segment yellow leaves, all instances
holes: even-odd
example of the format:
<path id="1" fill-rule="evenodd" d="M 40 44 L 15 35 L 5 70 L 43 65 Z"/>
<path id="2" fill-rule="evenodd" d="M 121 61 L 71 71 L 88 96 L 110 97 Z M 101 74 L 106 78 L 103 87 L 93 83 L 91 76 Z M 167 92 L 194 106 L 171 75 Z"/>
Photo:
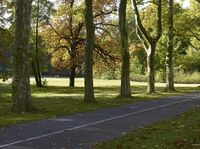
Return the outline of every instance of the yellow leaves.
<path id="1" fill-rule="evenodd" d="M 185 127 L 185 125 L 180 125 L 176 128 L 179 129 L 181 129 Z"/>
<path id="2" fill-rule="evenodd" d="M 116 3 L 112 0 L 94 0 L 94 4 L 93 4 L 94 6 L 94 10 L 97 10 L 105 8 L 107 6 L 111 6 Z"/>
<path id="3" fill-rule="evenodd" d="M 129 49 L 130 53 L 137 53 L 137 51 L 139 51 L 143 49 L 143 45 L 141 44 L 130 44 Z"/>
<path id="4" fill-rule="evenodd" d="M 69 56 L 68 52 L 64 49 L 61 49 L 57 52 L 55 52 L 52 54 L 51 61 L 52 66 L 58 69 L 63 69 L 67 67 L 67 64 L 68 66 L 70 62 L 69 60 Z"/>
<path id="5" fill-rule="evenodd" d="M 178 138 L 178 139 L 174 141 L 174 145 L 176 145 L 178 147 L 186 146 L 189 142 L 187 139 L 183 138 Z"/>

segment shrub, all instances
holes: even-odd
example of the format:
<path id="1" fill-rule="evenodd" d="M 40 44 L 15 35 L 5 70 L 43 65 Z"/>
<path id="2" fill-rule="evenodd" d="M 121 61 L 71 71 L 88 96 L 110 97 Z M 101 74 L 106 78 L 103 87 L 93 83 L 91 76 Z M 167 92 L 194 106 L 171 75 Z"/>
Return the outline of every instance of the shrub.
<path id="1" fill-rule="evenodd" d="M 117 70 L 115 70 L 111 69 L 103 73 L 99 74 L 95 74 L 95 78 L 100 79 L 104 79 L 113 80 L 120 79 L 120 72 Z"/>
<path id="2" fill-rule="evenodd" d="M 196 72 L 190 73 L 186 73 L 182 70 L 183 71 L 179 71 L 175 72 L 174 77 L 175 82 L 178 83 L 200 83 L 200 72 L 194 71 Z"/>
<path id="3" fill-rule="evenodd" d="M 146 75 L 136 74 L 132 74 L 131 73 L 130 78 L 131 81 L 142 82 L 147 82 L 147 76 Z"/>
<path id="4" fill-rule="evenodd" d="M 161 70 L 159 71 L 157 71 L 155 75 L 155 78 L 156 82 L 161 82 L 162 83 L 166 82 L 166 75 L 165 71 Z"/>

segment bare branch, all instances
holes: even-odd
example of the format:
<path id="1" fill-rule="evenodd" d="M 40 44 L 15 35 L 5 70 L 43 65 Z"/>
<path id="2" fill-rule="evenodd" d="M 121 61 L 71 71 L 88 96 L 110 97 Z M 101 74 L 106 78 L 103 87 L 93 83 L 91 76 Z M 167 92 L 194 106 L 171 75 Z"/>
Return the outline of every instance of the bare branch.
<path id="1" fill-rule="evenodd" d="M 200 41 L 200 37 L 199 37 L 190 29 L 188 30 L 192 33 L 193 37 L 194 37 L 199 41 Z"/>
<path id="2" fill-rule="evenodd" d="M 106 12 L 102 11 L 101 11 L 94 15 L 94 18 L 96 18 L 100 16 L 103 16 L 111 14 L 115 12 L 116 12 L 116 8 L 114 9 L 113 9 L 109 11 Z"/>
<path id="3" fill-rule="evenodd" d="M 95 25 L 98 26 L 96 25 L 109 26 L 118 27 L 118 25 L 116 24 L 108 23 L 101 22 L 93 24 Z"/>

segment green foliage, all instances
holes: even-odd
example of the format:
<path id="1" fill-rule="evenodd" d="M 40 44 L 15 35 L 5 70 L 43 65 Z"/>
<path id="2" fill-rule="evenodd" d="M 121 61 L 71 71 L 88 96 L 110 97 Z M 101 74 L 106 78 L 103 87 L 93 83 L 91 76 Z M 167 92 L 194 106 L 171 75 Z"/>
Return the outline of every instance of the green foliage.
<path id="1" fill-rule="evenodd" d="M 56 8 L 50 0 L 40 0 L 39 25 L 40 30 L 39 49 L 41 56 L 40 60 L 44 68 L 40 69 L 45 69 L 44 63 L 50 64 L 59 69 L 65 69 L 70 68 L 71 62 L 69 52 L 71 48 L 71 43 L 76 43 L 77 40 L 72 41 L 67 37 L 71 37 L 69 27 L 69 17 L 72 16 L 73 20 L 72 26 L 74 34 L 80 23 L 84 23 L 84 6 L 83 1 L 74 3 L 74 7 L 72 8 L 63 1 L 57 3 Z M 194 0 L 191 0 L 190 7 L 186 9 L 182 8 L 180 3 L 174 3 L 174 21 L 175 25 L 174 56 L 174 66 L 180 68 L 184 69 L 185 72 L 190 72 L 199 71 L 200 67 L 199 60 L 200 62 L 199 49 L 200 49 L 199 38 L 200 27 L 198 25 L 200 22 L 200 15 L 199 11 L 200 7 L 199 3 Z M 94 1 L 94 19 L 96 31 L 95 43 L 106 51 L 100 52 L 96 48 L 94 52 L 95 64 L 94 68 L 96 72 L 102 72 L 101 68 L 106 73 L 99 73 L 103 75 L 98 78 L 105 78 L 114 79 L 120 77 L 120 73 L 115 74 L 113 71 L 107 71 L 108 69 L 112 69 L 114 65 L 120 65 L 120 61 L 116 61 L 108 60 L 109 65 L 106 64 L 104 59 L 107 59 L 108 54 L 120 59 L 119 37 L 119 33 L 117 28 L 118 18 L 116 14 L 116 2 L 108 0 L 97 1 Z M 129 40 L 131 59 L 131 75 L 133 80 L 146 80 L 143 76 L 146 72 L 146 54 L 141 43 L 136 36 L 135 25 L 135 20 L 133 10 L 131 5 L 131 1 L 128 1 L 127 16 L 127 25 Z M 156 80 L 160 82 L 164 82 L 165 61 L 167 42 L 167 32 L 168 26 L 167 22 L 168 12 L 167 1 L 163 1 L 163 14 L 162 12 L 163 35 L 159 41 L 157 48 L 155 62 L 155 68 L 157 72 L 156 76 Z M 13 28 L 12 15 L 6 22 L 11 24 L 10 29 L 0 28 L 0 61 L 3 59 L 1 55 L 5 56 L 5 52 L 11 51 L 13 43 L 12 39 L 13 35 L 12 26 Z M 154 18 L 156 6 L 154 4 L 147 5 L 140 10 L 142 22 L 151 35 L 155 33 L 155 29 L 153 27 L 155 24 L 156 16 Z M 33 0 L 32 19 L 31 48 L 35 50 L 35 26 L 37 7 L 37 0 Z M 80 44 L 76 44 L 78 56 L 72 62 L 76 61 L 81 70 L 84 59 L 84 41 L 81 40 Z M 11 14 L 13 14 L 13 8 L 14 2 L 5 4 L 4 5 L 4 13 L 7 6 Z M 84 24 L 78 37 L 80 39 L 85 39 L 85 26 Z M 10 64 L 10 60 L 4 62 L 8 67 Z M 145 1 L 140 1 L 140 6 L 144 5 Z M 112 9 L 114 11 L 107 15 L 103 14 L 111 11 Z M 107 56 L 100 58 L 105 52 Z M 31 55 L 34 60 L 34 51 Z M 58 36 L 54 30 L 54 29 L 60 34 Z M 150 13 L 153 17 L 148 17 Z M 62 45 L 62 49 L 58 47 Z M 47 58 L 47 53 L 49 57 Z"/>
<path id="2" fill-rule="evenodd" d="M 95 76 L 95 78 L 103 79 L 114 80 L 120 79 L 121 75 L 120 77 L 120 71 L 115 69 L 112 69 L 112 68 L 108 70 L 104 72 L 103 71 L 100 75 L 99 72 L 96 72 L 94 76 Z"/>
<path id="3" fill-rule="evenodd" d="M 8 22 L 12 21 L 13 17 L 12 19 L 13 15 L 13 9 L 12 9 L 14 5 L 14 1 L 10 0 L 1 0 L 0 3 L 0 29 L 3 28 L 7 28 L 7 26 Z"/>
<path id="4" fill-rule="evenodd" d="M 144 49 L 143 49 L 140 47 L 131 46 L 130 49 L 131 50 L 133 50 L 131 57 L 130 64 L 131 74 L 145 74 L 146 64 L 147 66 L 146 61 L 146 55 Z"/>
<path id="5" fill-rule="evenodd" d="M 0 80 L 1 78 L 3 82 L 5 82 L 9 79 L 10 75 L 8 73 L 4 72 L 2 73 L 0 73 Z"/>
<path id="6" fill-rule="evenodd" d="M 147 82 L 147 76 L 146 75 L 138 74 L 132 74 L 131 73 L 130 78 L 131 81 L 142 82 Z"/>
<path id="7" fill-rule="evenodd" d="M 12 64 L 11 66 L 12 59 L 11 55 L 12 55 L 13 40 L 12 29 L 13 28 L 7 29 L 0 28 L 0 79 L 4 79 L 2 80 L 6 81 L 8 77 L 12 76 Z"/>
<path id="8" fill-rule="evenodd" d="M 157 71 L 156 72 L 155 78 L 156 82 L 161 82 L 162 83 L 166 82 L 166 72 L 164 70 L 160 69 L 161 70 Z"/>
<path id="9" fill-rule="evenodd" d="M 41 22 L 45 22 L 49 20 L 52 14 L 55 10 L 54 7 L 54 3 L 50 2 L 52 1 L 46 0 L 39 0 L 39 15 L 38 15 L 40 23 Z M 37 4 L 38 0 L 33 0 L 32 9 L 32 23 L 35 24 L 37 16 Z M 34 28 L 35 26 L 33 25 L 32 27 Z"/>
<path id="10" fill-rule="evenodd" d="M 196 71 L 200 72 L 200 53 L 198 52 L 189 51 L 187 55 L 180 56 L 179 59 L 175 60 L 177 61 L 177 65 L 179 69 L 180 68 L 184 70 L 186 72 L 191 72 L 189 73 Z"/>

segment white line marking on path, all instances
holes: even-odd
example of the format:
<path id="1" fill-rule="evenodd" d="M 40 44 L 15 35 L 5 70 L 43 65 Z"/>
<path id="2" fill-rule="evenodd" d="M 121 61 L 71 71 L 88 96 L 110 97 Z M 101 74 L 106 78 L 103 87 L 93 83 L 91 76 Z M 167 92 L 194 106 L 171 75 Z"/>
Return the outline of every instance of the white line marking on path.
<path id="1" fill-rule="evenodd" d="M 74 121 L 71 119 L 66 119 L 62 118 L 64 119 L 60 118 L 53 118 L 48 120 L 57 121 L 65 122 Z"/>
<path id="2" fill-rule="evenodd" d="M 0 145 L 0 148 L 6 147 L 17 144 L 29 141 L 38 139 L 54 135 L 62 133 L 66 131 L 70 131 L 78 129 L 92 125 L 98 124 L 109 121 L 125 117 L 141 113 L 153 110 L 160 108 L 163 108 L 168 106 L 177 104 L 189 101 L 193 99 L 196 99 L 200 97 L 200 96 L 195 96 L 197 97 L 194 97 L 190 99 L 186 99 L 181 101 L 177 101 L 166 104 L 160 105 L 158 106 L 145 109 L 130 113 L 114 117 L 101 120 L 90 123 L 89 123 L 82 125 L 70 128 L 65 129 L 58 131 L 42 135 L 34 137 L 29 138 L 27 139 L 21 140 L 6 144 Z"/>

